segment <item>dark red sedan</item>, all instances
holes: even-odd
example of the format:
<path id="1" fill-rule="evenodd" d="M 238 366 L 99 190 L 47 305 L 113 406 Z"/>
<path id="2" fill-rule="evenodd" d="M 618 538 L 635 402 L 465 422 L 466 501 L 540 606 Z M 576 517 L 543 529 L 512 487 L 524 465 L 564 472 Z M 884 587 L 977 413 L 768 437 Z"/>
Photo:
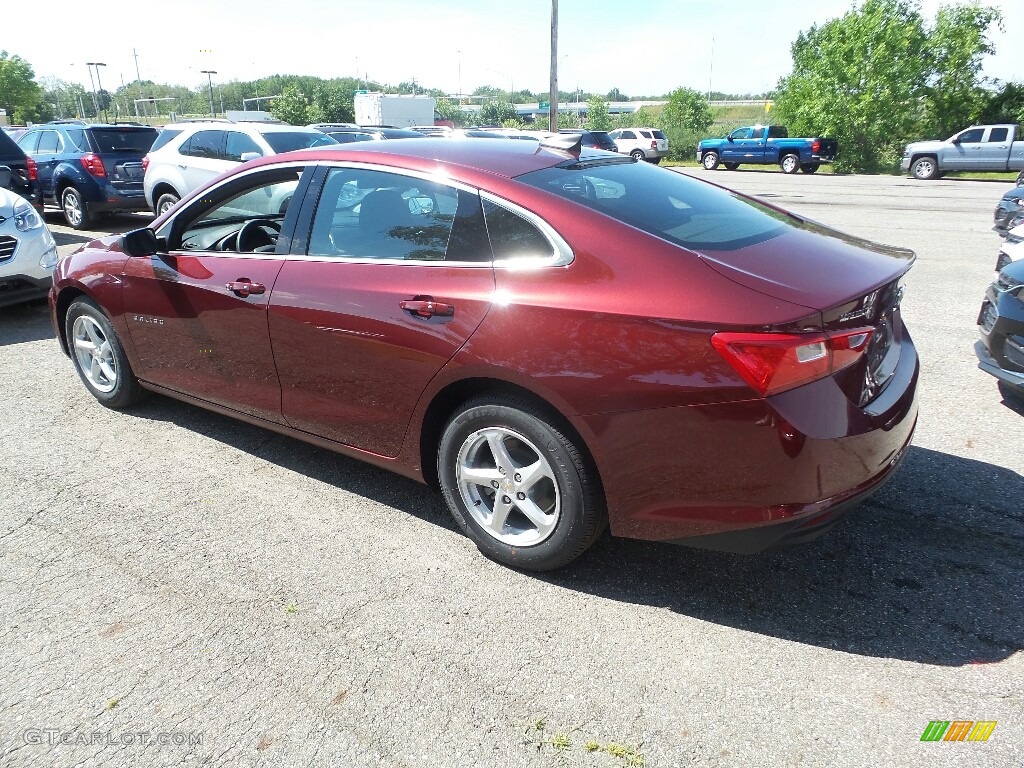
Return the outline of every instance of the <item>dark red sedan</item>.
<path id="1" fill-rule="evenodd" d="M 916 424 L 918 357 L 900 315 L 901 279 L 914 262 L 913 253 L 854 239 L 741 195 L 628 157 L 566 145 L 566 136 L 545 143 L 438 139 L 359 143 L 274 156 L 250 162 L 183 200 L 149 228 L 94 241 L 58 264 L 50 299 L 54 328 L 90 393 L 110 408 L 124 408 L 155 391 L 368 461 L 440 488 L 456 520 L 487 556 L 519 568 L 537 570 L 559 567 L 579 556 L 609 524 L 613 535 L 748 552 L 816 537 L 887 479 L 905 453 Z"/>

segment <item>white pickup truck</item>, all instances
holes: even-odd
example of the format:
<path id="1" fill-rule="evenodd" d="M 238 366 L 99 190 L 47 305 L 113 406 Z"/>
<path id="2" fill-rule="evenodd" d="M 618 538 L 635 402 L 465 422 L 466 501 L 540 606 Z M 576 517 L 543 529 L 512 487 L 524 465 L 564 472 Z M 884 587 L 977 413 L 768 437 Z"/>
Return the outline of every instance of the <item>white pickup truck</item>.
<path id="1" fill-rule="evenodd" d="M 1019 126 L 1014 124 L 972 126 L 943 141 L 926 141 L 907 144 L 901 162 L 901 169 L 919 180 L 936 179 L 947 171 L 960 170 L 991 171 L 1024 171 L 1024 141 L 1018 140 L 1021 136 Z"/>

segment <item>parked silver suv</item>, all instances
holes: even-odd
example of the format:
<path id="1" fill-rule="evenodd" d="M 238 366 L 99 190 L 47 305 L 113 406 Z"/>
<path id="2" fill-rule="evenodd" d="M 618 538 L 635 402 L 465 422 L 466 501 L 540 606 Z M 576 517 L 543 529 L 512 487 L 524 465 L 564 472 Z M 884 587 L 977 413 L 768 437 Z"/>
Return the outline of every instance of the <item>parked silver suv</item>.
<path id="1" fill-rule="evenodd" d="M 668 155 L 668 141 L 663 132 L 655 128 L 622 128 L 610 132 L 609 136 L 614 142 L 619 153 L 628 154 L 638 160 L 645 160 L 657 164 L 664 157 Z"/>
<path id="2" fill-rule="evenodd" d="M 144 191 L 147 202 L 157 215 L 163 214 L 182 198 L 218 175 L 250 159 L 300 149 L 338 143 L 335 139 L 316 129 L 279 123 L 235 122 L 222 120 L 212 120 L 166 125 L 142 163 L 145 170 Z"/>

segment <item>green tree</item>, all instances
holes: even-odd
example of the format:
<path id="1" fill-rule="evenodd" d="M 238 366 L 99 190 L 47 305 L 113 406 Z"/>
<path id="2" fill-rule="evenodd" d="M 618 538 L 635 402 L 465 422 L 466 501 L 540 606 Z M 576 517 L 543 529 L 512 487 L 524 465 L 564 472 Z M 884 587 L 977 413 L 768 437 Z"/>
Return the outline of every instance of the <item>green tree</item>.
<path id="1" fill-rule="evenodd" d="M 305 125 L 316 121 L 308 119 L 310 111 L 310 99 L 295 85 L 286 85 L 281 90 L 280 98 L 275 99 L 270 102 L 270 112 L 277 118 L 293 125 Z"/>
<path id="2" fill-rule="evenodd" d="M 926 25 L 916 0 L 865 0 L 844 15 L 801 33 L 792 46 L 793 71 L 779 82 L 772 120 L 787 123 L 791 135 L 826 135 L 840 142 L 836 168 L 842 171 L 876 171 L 896 168 L 906 141 L 944 133 L 943 124 L 967 124 L 978 115 L 985 100 L 978 98 L 980 59 L 991 47 L 985 35 L 989 26 L 1000 19 L 996 11 L 973 4 L 964 8 L 942 8 L 932 29 Z"/>
<path id="3" fill-rule="evenodd" d="M 442 120 L 451 121 L 456 127 L 462 124 L 461 116 L 462 117 L 459 106 L 456 102 L 443 98 L 437 98 L 435 108 Z"/>
<path id="4" fill-rule="evenodd" d="M 587 104 L 588 113 L 586 123 L 587 127 L 592 130 L 605 131 L 611 130 L 613 126 L 613 122 L 608 109 L 608 104 L 599 97 L 594 97 L 589 100 Z"/>
<path id="5" fill-rule="evenodd" d="M 935 23 L 928 36 L 928 48 L 932 70 L 926 93 L 928 112 L 926 117 L 928 133 L 944 137 L 949 136 L 978 118 L 989 99 L 988 93 L 983 89 L 980 75 L 983 56 L 994 52 L 994 47 L 987 37 L 988 30 L 994 25 L 1002 26 L 1002 15 L 995 9 L 973 4 L 943 7 L 939 9 Z"/>
<path id="6" fill-rule="evenodd" d="M 0 108 L 4 108 L 14 123 L 23 123 L 38 119 L 40 107 L 43 100 L 43 91 L 35 81 L 35 74 L 30 64 L 16 55 L 10 57 L 7 51 L 0 51 Z"/>
<path id="7" fill-rule="evenodd" d="M 668 99 L 668 103 L 663 107 L 662 120 L 666 128 L 698 133 L 706 131 L 713 124 L 713 116 L 709 104 L 704 96 L 689 88 L 681 87 L 670 93 Z"/>
<path id="8" fill-rule="evenodd" d="M 628 101 L 628 97 L 620 91 L 618 87 L 614 87 L 605 95 L 605 100 L 609 102 L 621 102 Z"/>
<path id="9" fill-rule="evenodd" d="M 482 106 L 479 115 L 481 123 L 486 124 L 497 125 L 502 123 L 507 120 L 514 120 L 518 119 L 518 114 L 513 104 L 509 102 L 501 100 L 491 100 Z"/>
<path id="10" fill-rule="evenodd" d="M 991 95 L 983 109 L 979 118 L 979 122 L 984 124 L 999 123 L 1017 123 L 1024 124 L 1024 84 L 1011 82 L 1004 84 L 1001 90 Z"/>

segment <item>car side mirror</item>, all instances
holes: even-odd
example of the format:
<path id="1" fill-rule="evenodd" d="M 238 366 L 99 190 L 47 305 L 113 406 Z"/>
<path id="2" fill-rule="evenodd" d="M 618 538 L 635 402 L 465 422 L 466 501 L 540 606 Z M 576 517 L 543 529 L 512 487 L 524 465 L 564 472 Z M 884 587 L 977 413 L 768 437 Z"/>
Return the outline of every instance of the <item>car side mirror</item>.
<path id="1" fill-rule="evenodd" d="M 9 188 L 11 177 L 11 168 L 5 165 L 0 165 L 0 188 Z"/>
<path id="2" fill-rule="evenodd" d="M 961 140 L 959 136 L 955 137 L 951 140 L 951 143 L 955 145 L 959 145 L 961 142 Z"/>
<path id="3" fill-rule="evenodd" d="M 262 157 L 261 153 L 255 152 L 244 152 L 239 156 L 242 163 Z"/>
<path id="4" fill-rule="evenodd" d="M 733 136 L 729 135 L 731 136 L 727 136 L 727 141 L 731 142 L 730 143 L 734 142 L 734 140 Z"/>
<path id="5" fill-rule="evenodd" d="M 166 241 L 162 238 L 158 238 L 153 230 L 148 228 L 141 228 L 124 234 L 121 239 L 121 244 L 123 252 L 130 256 L 141 257 L 154 255 L 166 250 Z"/>

